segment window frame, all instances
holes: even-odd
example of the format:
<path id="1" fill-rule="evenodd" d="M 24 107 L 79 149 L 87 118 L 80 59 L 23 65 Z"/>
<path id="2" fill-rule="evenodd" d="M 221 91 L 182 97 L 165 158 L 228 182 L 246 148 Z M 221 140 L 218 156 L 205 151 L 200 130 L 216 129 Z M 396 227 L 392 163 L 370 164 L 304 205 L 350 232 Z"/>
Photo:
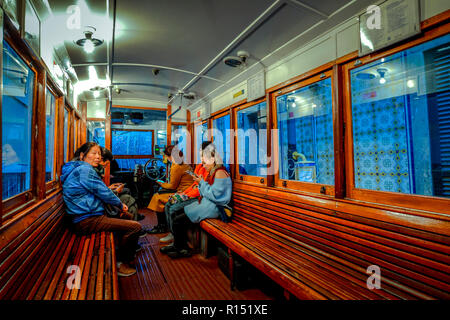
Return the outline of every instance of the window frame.
<path id="1" fill-rule="evenodd" d="M 37 192 L 38 186 L 35 167 L 39 155 L 36 151 L 36 141 L 37 143 L 36 135 L 39 123 L 37 114 L 39 101 L 38 93 L 39 71 L 32 64 L 32 58 L 23 53 L 18 45 L 16 45 L 14 40 L 5 32 L 3 40 L 8 43 L 8 44 L 28 67 L 34 72 L 34 83 L 32 105 L 31 141 L 30 150 L 30 189 L 25 191 L 5 200 L 2 199 L 2 208 L 1 219 L 2 223 L 13 218 L 21 210 L 32 205 L 38 201 L 38 197 Z M 3 70 L 1 74 L 3 78 Z M 3 49 L 3 42 L 1 46 Z M 2 131 L 3 129 L 3 122 L 2 124 Z"/>
<path id="2" fill-rule="evenodd" d="M 202 147 L 201 146 L 197 146 L 197 133 L 198 127 L 200 127 L 204 125 L 206 122 L 208 125 L 208 130 L 210 129 L 209 120 L 210 119 L 205 119 L 207 120 L 200 120 L 196 122 L 194 122 L 194 133 L 193 142 L 195 143 L 192 143 L 194 152 L 194 165 L 197 165 L 201 163 L 201 159 L 197 159 L 197 154 L 196 150 L 198 150 Z M 208 135 L 209 140 L 204 140 L 206 141 L 210 141 L 211 139 Z"/>
<path id="3" fill-rule="evenodd" d="M 352 115 L 350 72 L 355 69 L 381 59 L 430 41 L 445 35 L 450 32 L 450 22 L 440 27 L 426 31 L 422 37 L 410 41 L 396 46 L 387 50 L 365 56 L 351 61 L 343 65 L 342 72 L 344 88 L 343 93 L 343 107 L 345 134 L 345 150 L 346 198 L 350 200 L 356 200 L 369 203 L 401 207 L 411 209 L 450 214 L 450 199 L 429 196 L 363 189 L 355 188 L 354 161 L 353 128 Z"/>
<path id="4" fill-rule="evenodd" d="M 278 121 L 277 98 L 293 91 L 301 89 L 310 85 L 327 79 L 331 79 L 331 87 L 333 128 L 333 154 L 336 155 L 335 136 L 336 133 L 334 120 L 337 107 L 334 97 L 336 89 L 335 84 L 335 75 L 331 69 L 327 69 L 286 87 L 277 91 L 271 95 L 271 102 L 273 125 L 272 129 L 278 129 Z M 334 161 L 334 177 L 335 185 L 329 185 L 318 183 L 307 182 L 284 179 L 280 178 L 279 169 L 274 175 L 274 187 L 283 188 L 308 192 L 331 196 L 335 196 L 336 177 L 337 178 L 336 172 L 341 169 L 336 167 L 336 161 Z M 275 142 L 274 150 L 275 154 L 273 155 L 276 163 L 280 164 L 279 157 L 279 137 Z M 326 188 L 324 193 L 322 188 Z"/>
<path id="5" fill-rule="evenodd" d="M 267 95 L 262 98 L 249 102 L 244 102 L 243 104 L 236 106 L 232 108 L 232 127 L 235 131 L 234 132 L 234 165 L 235 179 L 240 181 L 258 185 L 268 186 L 268 182 L 270 179 L 271 175 L 267 175 L 263 177 L 247 175 L 241 175 L 239 171 L 239 155 L 238 151 L 239 149 L 237 132 L 238 128 L 238 118 L 237 113 L 242 110 L 249 108 L 264 102 L 266 103 L 267 122 L 266 125 L 267 129 L 270 132 L 271 127 L 270 114 L 271 110 L 270 105 L 270 101 L 268 100 Z M 267 144 L 266 152 L 269 157 L 270 151 L 270 144 Z M 267 135 L 269 140 L 270 134 Z"/>
<path id="6" fill-rule="evenodd" d="M 55 122 L 54 129 L 54 142 L 53 159 L 54 157 L 53 168 L 54 178 L 50 181 L 46 182 L 46 194 L 48 194 L 52 191 L 57 187 L 57 183 L 59 179 L 57 178 L 58 172 L 57 173 L 58 163 L 58 152 L 59 136 L 58 132 L 59 112 L 59 98 L 54 89 L 47 83 L 46 92 L 49 91 L 53 95 L 54 99 L 55 106 L 54 110 L 55 114 L 54 121 Z M 46 99 L 44 103 L 47 103 Z M 45 130 L 47 129 L 45 126 Z"/>
<path id="7" fill-rule="evenodd" d="M 117 159 L 151 159 L 155 158 L 154 149 L 155 134 L 155 130 L 145 129 L 125 129 L 111 128 L 111 148 L 112 150 L 113 136 L 113 132 L 116 131 L 120 131 L 141 132 L 152 132 L 152 155 L 126 155 L 114 154 L 114 158 Z"/>
<path id="8" fill-rule="evenodd" d="M 68 113 L 67 124 L 68 125 L 67 132 L 67 144 L 66 146 L 67 154 L 64 154 L 63 155 L 64 163 L 69 162 L 71 158 L 70 156 L 71 154 L 71 142 L 73 143 L 73 141 L 71 141 L 71 131 L 72 125 L 71 126 L 72 116 L 72 110 L 70 106 L 66 104 L 63 107 L 63 120 L 62 118 L 63 126 L 63 134 L 62 139 L 63 149 L 63 153 L 64 153 L 64 111 L 65 109 Z"/>
<path id="9" fill-rule="evenodd" d="M 214 134 L 212 130 L 214 129 L 214 120 L 216 120 L 225 117 L 229 115 L 230 117 L 230 130 L 233 130 L 233 119 L 232 112 L 230 109 L 226 109 L 226 110 L 215 115 L 211 117 L 211 140 L 214 144 Z M 235 139 L 237 139 L 236 135 L 233 135 L 233 139 L 230 139 L 230 143 L 229 147 L 230 153 L 230 161 L 229 165 L 232 177 L 234 176 L 234 166 L 235 154 L 232 153 L 233 148 L 235 143 L 236 143 Z M 226 139 L 226 135 L 224 138 Z M 224 164 L 225 166 L 225 161 Z"/>

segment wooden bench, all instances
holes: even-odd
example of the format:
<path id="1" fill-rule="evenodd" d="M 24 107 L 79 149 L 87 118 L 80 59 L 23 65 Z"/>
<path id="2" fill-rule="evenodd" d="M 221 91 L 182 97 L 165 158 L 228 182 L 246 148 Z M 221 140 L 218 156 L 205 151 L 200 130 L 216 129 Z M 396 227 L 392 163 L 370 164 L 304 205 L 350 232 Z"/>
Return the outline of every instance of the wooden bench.
<path id="1" fill-rule="evenodd" d="M 50 208 L 44 212 L 18 235 L 5 243 L 0 249 L 0 299 L 15 300 L 119 300 L 114 240 L 111 232 L 103 232 L 85 236 L 79 236 L 70 231 L 65 224 L 63 218 L 64 212 L 62 198 L 59 194 Z M 79 287 L 74 286 L 77 274 L 79 274 Z M 3 231 L 5 235 L 2 239 L 7 236 L 8 231 Z"/>
<path id="2" fill-rule="evenodd" d="M 234 191 L 234 215 L 232 223 L 225 223 L 217 219 L 208 219 L 201 222 L 201 228 L 224 244 L 233 252 L 239 255 L 283 287 L 286 291 L 301 299 L 450 299 L 450 238 L 448 234 L 450 225 L 448 221 L 370 209 L 365 212 L 363 207 L 349 206 L 346 211 L 334 210 L 316 206 L 317 199 L 275 191 L 269 193 L 264 189 L 236 185 Z M 373 274 L 368 272 L 368 266 L 377 265 L 381 272 L 381 288 L 370 290 L 367 285 L 367 279 Z M 335 203 L 328 207 L 337 207 Z M 320 200 L 326 205 L 327 200 Z"/>

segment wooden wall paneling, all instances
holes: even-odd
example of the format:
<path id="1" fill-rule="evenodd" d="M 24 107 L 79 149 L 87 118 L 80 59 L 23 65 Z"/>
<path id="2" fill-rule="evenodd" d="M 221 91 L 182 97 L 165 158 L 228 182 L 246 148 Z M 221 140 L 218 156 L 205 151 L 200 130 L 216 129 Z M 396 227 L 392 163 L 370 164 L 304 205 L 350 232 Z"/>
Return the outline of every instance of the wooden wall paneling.
<path id="1" fill-rule="evenodd" d="M 64 156 L 64 96 L 57 98 L 56 103 L 57 117 L 58 121 L 57 122 L 57 143 L 56 147 L 57 151 L 57 169 L 58 183 L 62 173 L 62 167 L 65 161 Z"/>

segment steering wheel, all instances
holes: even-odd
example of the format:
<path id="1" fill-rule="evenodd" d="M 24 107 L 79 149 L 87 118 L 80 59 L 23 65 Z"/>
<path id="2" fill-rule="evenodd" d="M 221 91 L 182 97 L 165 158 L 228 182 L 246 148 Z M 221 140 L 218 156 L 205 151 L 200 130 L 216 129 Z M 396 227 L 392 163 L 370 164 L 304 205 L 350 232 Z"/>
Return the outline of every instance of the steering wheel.
<path id="1" fill-rule="evenodd" d="M 154 180 L 162 180 L 165 178 L 166 174 L 166 166 L 163 162 L 162 160 L 158 159 L 149 159 L 144 166 L 144 170 L 145 174 L 149 179 Z"/>

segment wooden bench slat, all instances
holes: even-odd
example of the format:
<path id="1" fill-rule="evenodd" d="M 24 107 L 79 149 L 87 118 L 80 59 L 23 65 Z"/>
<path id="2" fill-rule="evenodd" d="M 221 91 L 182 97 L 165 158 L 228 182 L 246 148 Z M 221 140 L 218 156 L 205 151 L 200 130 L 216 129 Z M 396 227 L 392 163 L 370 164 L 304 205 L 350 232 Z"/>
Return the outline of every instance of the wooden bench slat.
<path id="1" fill-rule="evenodd" d="M 65 284 L 64 285 L 64 290 L 61 296 L 56 297 L 57 300 L 68 300 L 71 293 L 78 289 L 70 289 L 67 282 L 70 276 L 67 271 L 70 266 L 75 266 L 79 267 L 81 272 L 83 267 L 81 264 L 81 260 L 84 252 L 87 250 L 89 238 L 84 234 L 80 239 L 80 240 L 74 248 L 75 256 L 69 256 L 69 258 L 65 265 L 65 267 L 61 283 Z M 83 274 L 81 273 L 80 276 Z"/>
<path id="2" fill-rule="evenodd" d="M 96 280 L 98 264 L 99 257 L 100 237 L 96 236 L 93 256 L 88 283 L 88 287 L 86 299 L 89 300 L 94 300 L 95 296 Z"/>
<path id="3" fill-rule="evenodd" d="M 85 300 L 87 289 L 88 282 L 90 273 L 90 269 L 92 260 L 96 234 L 91 234 L 90 237 L 89 242 L 89 246 L 87 254 L 86 260 L 82 274 L 80 289 L 78 294 L 76 298 L 74 295 L 71 295 L 70 299 L 73 300 L 77 299 L 81 300 Z"/>
<path id="4" fill-rule="evenodd" d="M 95 300 L 102 300 L 104 292 L 103 293 L 104 277 L 105 255 L 105 241 L 106 239 L 105 232 L 102 232 L 100 238 L 99 259 L 97 271 L 95 294 Z"/>
<path id="5" fill-rule="evenodd" d="M 112 233 L 110 233 L 109 238 L 110 236 L 111 247 L 112 267 L 112 286 L 113 300 L 119 300 L 119 290 L 118 277 L 118 273 L 116 263 L 116 254 L 114 238 Z"/>
<path id="6" fill-rule="evenodd" d="M 35 285 L 40 282 L 42 272 L 45 272 L 49 260 L 48 258 L 50 255 L 50 262 L 55 254 L 56 256 L 56 251 L 61 243 L 62 242 L 56 241 L 64 236 L 64 230 L 60 229 L 54 235 L 51 239 L 51 242 L 45 247 L 43 252 L 38 255 L 38 259 L 33 263 L 33 267 L 27 274 L 25 278 L 21 279 L 21 284 L 15 291 L 14 295 L 9 299 L 14 300 L 18 300 L 16 299 L 25 300 L 28 294 L 32 291 Z M 42 265 L 45 265 L 44 269 L 42 269 Z"/>

